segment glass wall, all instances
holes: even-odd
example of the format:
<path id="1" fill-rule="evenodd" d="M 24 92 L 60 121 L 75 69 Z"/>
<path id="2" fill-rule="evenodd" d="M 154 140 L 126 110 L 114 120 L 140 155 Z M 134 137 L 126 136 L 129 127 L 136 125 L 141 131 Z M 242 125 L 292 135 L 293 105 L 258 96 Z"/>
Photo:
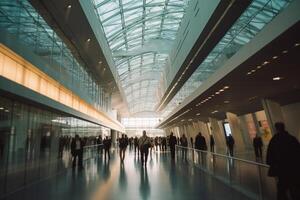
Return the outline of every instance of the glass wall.
<path id="1" fill-rule="evenodd" d="M 107 112 L 111 112 L 110 98 L 110 94 L 104 91 L 103 87 L 101 87 L 97 80 L 87 68 L 82 60 L 77 57 L 74 57 L 73 53 L 60 37 L 46 22 L 42 17 L 32 6 L 27 0 L 20 1 L 14 0 L 0 0 L 0 31 L 4 31 L 13 36 L 16 40 L 32 50 L 32 52 L 52 67 L 50 69 L 55 71 L 55 75 L 63 77 L 63 81 L 69 80 L 76 90 L 80 91 L 82 93 L 81 98 L 88 99 L 92 101 L 97 109 L 101 109 Z M 53 77 L 52 78 L 57 79 L 57 77 Z"/>
<path id="2" fill-rule="evenodd" d="M 6 194 L 11 193 L 30 183 L 52 176 L 62 171 L 68 167 L 71 160 L 69 150 L 71 137 L 77 134 L 88 139 L 86 145 L 94 144 L 94 140 L 89 139 L 108 131 L 104 127 L 66 115 L 40 108 L 17 101 L 13 99 L 6 98 L 1 95 L 0 98 L 0 198 Z"/>

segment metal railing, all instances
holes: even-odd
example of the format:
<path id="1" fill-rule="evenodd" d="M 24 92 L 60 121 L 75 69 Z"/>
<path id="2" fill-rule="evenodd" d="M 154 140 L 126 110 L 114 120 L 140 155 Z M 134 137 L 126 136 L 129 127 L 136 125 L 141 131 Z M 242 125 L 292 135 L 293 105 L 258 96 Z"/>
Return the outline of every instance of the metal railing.
<path id="1" fill-rule="evenodd" d="M 179 146 L 176 146 L 177 156 L 178 158 L 186 161 L 200 168 L 200 169 L 232 187 L 252 199 L 267 200 L 276 199 L 276 184 L 274 178 L 267 176 L 268 172 L 269 166 L 265 164 L 255 162 L 233 157 L 216 153 L 205 151 L 198 150 L 191 148 Z"/>
<path id="2" fill-rule="evenodd" d="M 87 160 L 96 156 L 103 150 L 104 146 L 103 144 L 99 144 L 95 145 L 91 145 L 85 146 L 83 148 L 83 160 Z"/>

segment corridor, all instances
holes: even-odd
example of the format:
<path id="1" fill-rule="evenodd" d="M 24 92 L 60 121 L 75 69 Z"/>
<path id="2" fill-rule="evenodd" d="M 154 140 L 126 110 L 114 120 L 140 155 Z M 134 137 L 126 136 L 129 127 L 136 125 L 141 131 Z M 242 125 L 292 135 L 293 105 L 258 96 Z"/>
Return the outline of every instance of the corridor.
<path id="1" fill-rule="evenodd" d="M 69 168 L 66 173 L 59 174 L 55 177 L 40 182 L 32 185 L 10 196 L 9 200 L 17 199 L 32 200 L 64 200 L 68 199 L 77 200 L 141 200 L 166 200 L 197 199 L 210 200 L 214 199 L 231 200 L 237 199 L 242 200 L 247 198 L 219 181 L 209 176 L 198 169 L 179 159 L 172 163 L 170 159 L 169 153 L 153 152 L 148 161 L 147 167 L 142 167 L 138 158 L 134 152 L 127 152 L 124 165 L 121 165 L 116 151 L 109 162 L 105 162 L 101 156 L 87 160 L 83 171 L 73 170 Z"/>

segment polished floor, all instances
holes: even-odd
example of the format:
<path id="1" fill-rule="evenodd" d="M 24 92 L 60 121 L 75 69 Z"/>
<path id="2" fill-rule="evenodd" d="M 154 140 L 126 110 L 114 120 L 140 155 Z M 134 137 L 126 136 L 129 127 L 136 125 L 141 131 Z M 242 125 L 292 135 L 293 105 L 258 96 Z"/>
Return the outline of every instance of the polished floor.
<path id="1" fill-rule="evenodd" d="M 9 196 L 5 199 L 14 200 L 20 199 L 25 200 L 114 200 L 191 200 L 196 199 L 211 200 L 215 199 L 230 200 L 239 199 L 237 200 L 249 199 L 244 196 L 230 187 L 204 173 L 199 169 L 194 167 L 179 159 L 174 162 L 171 161 L 169 153 L 165 153 L 153 152 L 149 159 L 146 167 L 142 167 L 139 158 L 132 152 L 127 152 L 124 163 L 125 164 L 121 164 L 116 152 L 113 152 L 111 159 L 107 161 L 101 156 L 86 161 L 84 170 L 80 171 L 70 169 L 66 172 L 51 178 L 32 185 Z"/>

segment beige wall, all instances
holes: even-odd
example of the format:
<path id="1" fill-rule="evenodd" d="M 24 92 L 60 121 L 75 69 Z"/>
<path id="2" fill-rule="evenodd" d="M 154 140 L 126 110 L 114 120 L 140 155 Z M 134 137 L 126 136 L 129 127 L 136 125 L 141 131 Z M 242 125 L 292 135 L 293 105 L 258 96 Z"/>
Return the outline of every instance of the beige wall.
<path id="1" fill-rule="evenodd" d="M 284 119 L 285 125 L 286 123 L 286 128 L 288 132 L 298 138 L 299 141 L 300 139 L 300 125 L 299 121 L 300 117 L 300 103 L 294 103 L 296 104 L 285 105 L 287 106 L 282 106 L 282 111 Z"/>

